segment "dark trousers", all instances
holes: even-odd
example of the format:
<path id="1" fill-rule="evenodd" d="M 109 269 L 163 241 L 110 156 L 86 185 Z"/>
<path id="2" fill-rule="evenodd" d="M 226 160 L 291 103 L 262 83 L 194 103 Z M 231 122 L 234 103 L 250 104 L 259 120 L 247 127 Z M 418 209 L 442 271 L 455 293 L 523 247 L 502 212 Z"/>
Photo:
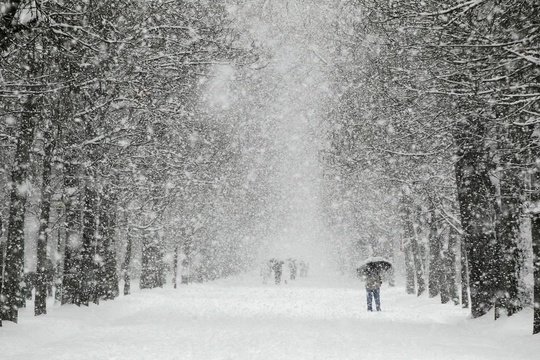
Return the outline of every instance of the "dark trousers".
<path id="1" fill-rule="evenodd" d="M 367 290 L 366 288 L 367 302 L 367 309 L 368 311 L 372 311 L 372 300 L 374 297 L 375 301 L 376 309 L 377 311 L 381 311 L 380 300 L 380 290 L 378 287 L 377 289 Z"/>

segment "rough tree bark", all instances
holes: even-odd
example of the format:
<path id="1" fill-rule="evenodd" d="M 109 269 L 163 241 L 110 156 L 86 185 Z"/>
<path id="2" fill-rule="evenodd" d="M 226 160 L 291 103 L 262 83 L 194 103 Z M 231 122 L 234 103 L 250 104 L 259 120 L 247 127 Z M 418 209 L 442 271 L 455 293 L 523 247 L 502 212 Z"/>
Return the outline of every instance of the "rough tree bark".
<path id="1" fill-rule="evenodd" d="M 459 305 L 459 297 L 457 287 L 457 278 L 456 255 L 457 245 L 459 242 L 459 235 L 457 231 L 451 226 L 449 230 L 448 241 L 448 248 L 445 253 L 444 259 L 445 263 L 445 269 L 448 293 L 449 298 L 453 301 L 455 305 Z"/>
<path id="2" fill-rule="evenodd" d="M 176 245 L 174 254 L 173 263 L 173 288 L 176 289 L 177 287 L 178 266 L 179 249 L 179 245 Z"/>
<path id="3" fill-rule="evenodd" d="M 410 242 L 407 241 L 403 246 L 404 256 L 405 256 L 406 276 L 406 290 L 407 294 L 415 294 L 416 292 L 415 280 L 414 261 Z"/>
<path id="4" fill-rule="evenodd" d="M 416 223 L 413 226 L 414 231 L 414 235 L 411 239 L 411 246 L 414 264 L 415 269 L 415 273 L 417 285 L 417 296 L 422 295 L 426 290 L 426 286 L 424 278 L 424 269 L 420 247 L 418 240 L 418 234 L 416 230 Z"/>
<path id="5" fill-rule="evenodd" d="M 2 290 L 4 282 L 4 267 L 5 247 L 5 243 L 2 239 L 4 230 L 3 227 L 3 220 L 1 214 L 0 215 L 0 295 L 2 294 Z M 1 309 L 0 310 L 0 327 L 2 326 L 2 322 Z M 0 300 L 0 302 L 0 307 L 2 304 Z"/>
<path id="6" fill-rule="evenodd" d="M 461 294 L 462 308 L 469 308 L 470 305 L 469 300 L 469 274 L 468 267 L 467 252 L 463 238 L 460 242 L 461 252 L 461 270 L 460 274 L 461 278 Z"/>
<path id="7" fill-rule="evenodd" d="M 52 166 L 55 144 L 55 137 L 51 130 L 51 124 L 47 120 L 44 131 L 43 137 L 46 142 L 44 149 L 42 177 L 41 196 L 40 226 L 38 231 L 37 252 L 37 260 L 36 273 L 37 273 L 34 309 L 35 315 L 46 314 L 46 305 L 48 273 L 50 270 L 47 265 L 48 260 L 47 255 L 47 249 L 51 204 L 51 196 L 52 192 L 51 185 L 51 180 Z"/>
<path id="8" fill-rule="evenodd" d="M 476 318 L 486 314 L 493 306 L 498 283 L 497 267 L 495 263 L 497 245 L 494 229 L 494 215 L 490 177 L 489 172 L 491 165 L 488 152 L 484 148 L 483 140 L 486 133 L 485 124 L 482 119 L 473 119 L 467 125 L 456 137 L 458 159 L 455 165 L 456 181 L 460 214 L 462 225 L 464 246 L 467 256 L 472 317 Z"/>
<path id="9" fill-rule="evenodd" d="M 415 236 L 414 226 L 410 216 L 411 209 L 410 208 L 411 205 L 406 197 L 402 195 L 400 207 L 401 223 L 403 231 L 403 235 L 404 239 L 402 243 L 402 249 L 405 256 L 406 278 L 406 290 L 407 294 L 415 294 L 416 290 L 415 279 L 414 258 L 412 248 L 412 240 Z"/>
<path id="10" fill-rule="evenodd" d="M 81 274 L 79 274 L 81 282 L 81 304 L 88 306 L 90 301 L 95 301 L 96 283 L 96 267 L 94 259 L 96 252 L 96 222 L 97 194 L 95 188 L 95 184 L 93 179 L 89 178 L 85 187 L 84 197 L 83 218 L 82 246 L 81 253 Z"/>
<path id="11" fill-rule="evenodd" d="M 498 260 L 500 268 L 499 272 L 501 276 L 500 287 L 495 305 L 495 320 L 503 313 L 510 316 L 523 309 L 519 295 L 521 269 L 523 268 L 523 255 L 520 246 L 520 229 L 524 189 L 524 178 L 522 168 L 524 164 L 523 153 L 520 149 L 524 149 L 531 135 L 527 128 L 510 125 L 502 135 L 500 143 L 504 148 L 500 149 L 500 168 L 499 177 L 500 199 L 497 209 L 497 222 L 496 229 L 499 246 Z"/>
<path id="12" fill-rule="evenodd" d="M 81 282 L 79 276 L 81 272 L 80 256 L 79 251 L 81 247 L 80 230 L 79 232 L 80 224 L 79 177 L 78 165 L 72 157 L 69 157 L 64 160 L 64 192 L 63 200 L 65 208 L 65 219 L 66 237 L 64 251 L 64 269 L 62 287 L 62 305 L 67 304 L 73 304 L 80 306 L 81 299 L 80 292 Z"/>
<path id="13" fill-rule="evenodd" d="M 438 233 L 436 210 L 433 205 L 430 209 L 430 214 L 429 225 L 430 229 L 429 234 L 429 278 L 428 289 L 429 297 L 433 298 L 441 294 L 441 301 L 445 304 L 444 298 L 447 292 L 442 289 L 446 284 L 444 280 L 444 273 L 442 268 L 441 249 L 441 245 Z"/>
<path id="14" fill-rule="evenodd" d="M 65 250 L 65 237 L 66 239 L 64 228 L 63 226 L 57 226 L 56 235 L 56 246 L 57 252 L 59 256 L 55 258 L 54 267 L 54 277 L 55 275 L 54 283 L 55 291 L 54 295 L 55 299 L 55 302 L 61 302 L 63 290 L 62 286 L 64 270 L 63 261 L 62 261 Z M 57 218 L 59 222 L 62 220 L 63 215 L 61 209 L 57 207 Z"/>
<path id="15" fill-rule="evenodd" d="M 0 295 L 0 317 L 4 320 L 18 322 L 18 309 L 21 305 L 21 292 L 20 287 L 23 280 L 24 254 L 24 232 L 25 208 L 28 191 L 26 184 L 30 162 L 30 152 L 33 140 L 35 127 L 33 98 L 29 97 L 24 103 L 17 138 L 17 142 L 11 180 L 10 203 L 7 236 L 6 251 L 4 262 L 4 280 Z"/>
<path id="16" fill-rule="evenodd" d="M 540 212 L 532 214 L 531 228 L 533 255 L 533 275 L 534 279 L 533 300 L 534 307 L 533 324 L 533 334 L 537 334 L 540 333 Z M 535 194 L 535 202 L 540 204 L 540 194 Z M 540 177 L 537 172 L 537 183 L 540 187 Z"/>
<path id="17" fill-rule="evenodd" d="M 163 285 L 162 278 L 162 256 L 157 241 L 157 234 L 150 232 L 148 232 L 143 239 L 141 279 L 140 280 L 140 289 L 159 287 Z"/>
<path id="18" fill-rule="evenodd" d="M 532 180 L 531 202 L 533 211 L 531 211 L 531 230 L 533 257 L 533 276 L 534 280 L 533 297 L 533 334 L 540 334 L 540 163 L 537 156 L 536 165 L 532 176 L 533 182 Z M 540 154 L 533 154 L 536 155 L 540 155 Z"/>
<path id="19" fill-rule="evenodd" d="M 119 291 L 118 286 L 118 278 L 116 270 L 117 263 L 116 260 L 115 234 L 116 220 L 116 199 L 110 192 L 110 188 L 105 188 L 102 193 L 100 215 L 100 223 L 102 240 L 101 247 L 101 255 L 103 266 L 98 280 L 101 284 L 101 291 L 100 298 L 106 300 L 111 300 L 118 296 Z"/>
<path id="20" fill-rule="evenodd" d="M 124 295 L 130 295 L 130 281 L 129 266 L 131 261 L 132 251 L 132 236 L 131 231 L 128 226 L 126 231 L 127 243 L 126 252 L 122 266 L 122 270 L 124 281 L 124 287 L 123 291 Z"/>

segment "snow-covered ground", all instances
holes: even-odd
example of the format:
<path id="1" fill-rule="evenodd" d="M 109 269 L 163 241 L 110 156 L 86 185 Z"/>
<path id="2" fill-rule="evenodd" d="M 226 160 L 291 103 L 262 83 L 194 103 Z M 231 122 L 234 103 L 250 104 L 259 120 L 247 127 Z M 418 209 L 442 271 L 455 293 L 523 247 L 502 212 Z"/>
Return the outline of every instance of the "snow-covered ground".
<path id="1" fill-rule="evenodd" d="M 531 335 L 532 310 L 526 310 L 516 316 L 494 322 L 490 319 L 469 320 L 467 313 L 459 307 L 439 304 L 436 300 L 405 295 L 403 288 L 389 288 L 384 285 L 381 292 L 383 313 L 366 313 L 363 285 L 360 281 L 341 277 L 311 277 L 280 285 L 262 285 L 259 277 L 247 275 L 204 284 L 149 290 L 134 290 L 132 295 L 88 307 L 50 306 L 47 316 L 33 317 L 31 308 L 21 311 L 20 324 L 5 323 L 0 330 L 0 360 L 95 359 L 158 359 L 408 359 L 445 359 L 534 360 L 540 356 L 540 337 Z"/>

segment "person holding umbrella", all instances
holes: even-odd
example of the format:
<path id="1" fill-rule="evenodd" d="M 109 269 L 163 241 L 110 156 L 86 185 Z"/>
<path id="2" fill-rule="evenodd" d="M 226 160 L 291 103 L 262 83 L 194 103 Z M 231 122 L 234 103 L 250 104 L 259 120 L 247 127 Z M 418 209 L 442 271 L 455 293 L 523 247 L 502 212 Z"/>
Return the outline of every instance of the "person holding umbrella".
<path id="1" fill-rule="evenodd" d="M 376 310 L 381 312 L 380 295 L 380 287 L 382 284 L 382 279 L 380 274 L 377 269 L 371 268 L 373 269 L 367 269 L 363 274 L 363 278 L 365 282 L 366 293 L 367 303 L 367 310 L 372 312 L 372 303 L 373 299 L 375 300 Z"/>
<path id="2" fill-rule="evenodd" d="M 381 311 L 380 293 L 380 289 L 382 282 L 381 272 L 387 270 L 391 267 L 391 262 L 379 257 L 374 257 L 365 261 L 357 270 L 362 276 L 362 277 L 365 282 L 367 306 L 367 311 L 373 311 L 372 303 L 374 298 L 377 311 Z"/>

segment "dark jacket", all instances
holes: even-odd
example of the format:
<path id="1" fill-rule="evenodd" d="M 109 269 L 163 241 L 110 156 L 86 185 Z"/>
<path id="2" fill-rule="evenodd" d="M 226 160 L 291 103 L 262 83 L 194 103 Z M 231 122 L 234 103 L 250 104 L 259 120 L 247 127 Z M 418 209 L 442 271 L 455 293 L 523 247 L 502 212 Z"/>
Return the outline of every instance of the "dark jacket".
<path id="1" fill-rule="evenodd" d="M 380 288 L 380 287 L 382 283 L 382 279 L 379 273 L 377 272 L 369 272 L 363 275 L 363 277 L 366 283 L 365 286 L 367 291 L 368 290 L 374 290 Z"/>

